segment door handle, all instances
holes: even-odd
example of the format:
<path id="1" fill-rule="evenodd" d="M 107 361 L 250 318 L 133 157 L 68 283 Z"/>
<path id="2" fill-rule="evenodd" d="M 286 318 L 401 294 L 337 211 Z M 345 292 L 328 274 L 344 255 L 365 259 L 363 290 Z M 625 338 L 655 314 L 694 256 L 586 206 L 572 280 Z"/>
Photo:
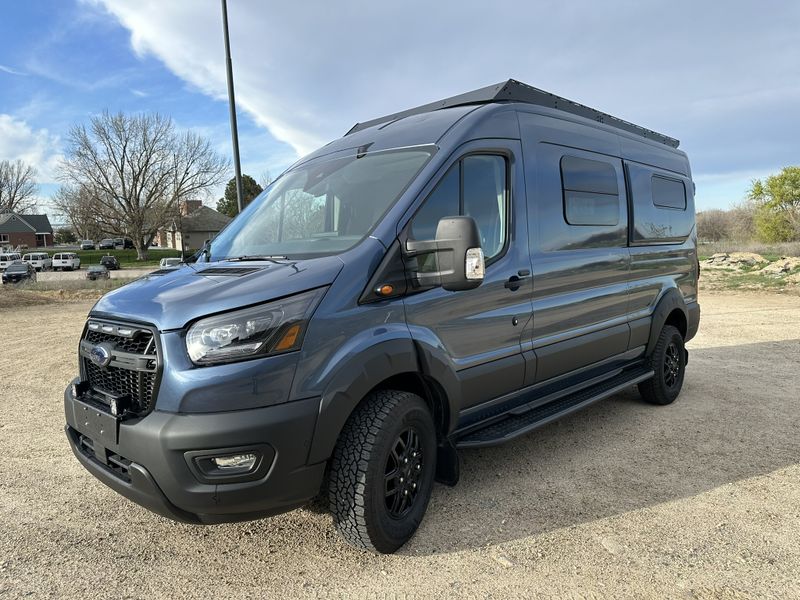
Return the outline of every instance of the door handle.
<path id="1" fill-rule="evenodd" d="M 505 282 L 504 287 L 513 291 L 519 289 L 523 283 L 526 278 L 530 277 L 530 270 L 526 269 L 520 269 L 516 275 L 513 275 Z"/>

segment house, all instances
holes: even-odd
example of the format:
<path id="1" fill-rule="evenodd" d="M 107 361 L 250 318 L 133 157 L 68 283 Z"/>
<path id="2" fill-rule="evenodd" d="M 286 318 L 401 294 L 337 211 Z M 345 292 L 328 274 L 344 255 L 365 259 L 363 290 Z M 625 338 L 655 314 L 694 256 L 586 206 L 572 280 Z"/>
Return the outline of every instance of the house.
<path id="1" fill-rule="evenodd" d="M 179 215 L 166 227 L 159 230 L 156 239 L 160 247 L 178 249 L 186 252 L 200 249 L 207 240 L 213 238 L 230 222 L 231 218 L 209 207 L 205 206 L 199 201 L 188 201 L 181 203 Z"/>
<path id="2" fill-rule="evenodd" d="M 0 246 L 23 247 L 33 248 L 50 247 L 54 246 L 53 235 L 53 230 L 47 215 L 23 215 L 8 211 L 0 212 Z"/>

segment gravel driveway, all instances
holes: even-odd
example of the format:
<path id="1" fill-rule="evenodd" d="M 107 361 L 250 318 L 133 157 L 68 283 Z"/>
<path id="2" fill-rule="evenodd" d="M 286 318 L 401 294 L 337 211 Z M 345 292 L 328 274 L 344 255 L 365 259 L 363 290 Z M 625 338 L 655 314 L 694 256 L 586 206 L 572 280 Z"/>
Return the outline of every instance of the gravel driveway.
<path id="1" fill-rule="evenodd" d="M 62 390 L 76 371 L 76 346 L 89 303 L 36 306 L 0 312 L 2 390 L 0 408 L 0 597 L 140 597 L 144 598 L 339 597 L 399 598 L 460 596 L 505 597 L 800 597 L 800 300 L 796 296 L 704 294 L 700 335 L 692 342 L 685 391 L 676 403 L 665 408 L 642 405 L 633 389 L 507 445 L 462 453 L 462 480 L 456 488 L 436 487 L 426 520 L 413 540 L 396 556 L 377 556 L 350 549 L 335 534 L 329 517 L 302 511 L 251 523 L 205 527 L 176 524 L 137 507 L 96 481 L 74 460 L 63 433 Z"/>

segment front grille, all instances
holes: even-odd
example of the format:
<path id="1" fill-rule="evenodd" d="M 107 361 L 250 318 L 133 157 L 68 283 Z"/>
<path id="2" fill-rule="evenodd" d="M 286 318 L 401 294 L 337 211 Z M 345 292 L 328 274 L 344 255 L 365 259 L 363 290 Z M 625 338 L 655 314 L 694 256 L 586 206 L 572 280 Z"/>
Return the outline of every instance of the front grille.
<path id="1" fill-rule="evenodd" d="M 127 352 L 139 354 L 156 354 L 152 333 L 148 331 L 139 331 L 134 337 L 123 337 L 98 331 L 87 330 L 85 339 L 94 344 L 98 344 L 104 342 L 109 342 L 118 349 Z"/>
<path id="2" fill-rule="evenodd" d="M 144 414 L 152 410 L 158 383 L 158 350 L 153 331 L 139 326 L 104 322 L 90 319 L 81 346 L 81 357 L 84 379 L 88 384 L 93 399 L 108 405 L 112 399 L 121 400 L 128 410 L 137 414 Z M 111 362 L 104 366 L 96 364 L 91 358 L 91 349 L 99 344 L 110 350 Z"/>

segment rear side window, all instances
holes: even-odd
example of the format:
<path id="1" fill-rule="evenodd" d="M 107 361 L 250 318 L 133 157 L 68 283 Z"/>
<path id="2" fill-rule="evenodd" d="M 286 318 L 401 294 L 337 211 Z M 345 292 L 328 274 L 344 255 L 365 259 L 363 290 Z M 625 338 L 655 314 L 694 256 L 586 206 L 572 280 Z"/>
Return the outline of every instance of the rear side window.
<path id="1" fill-rule="evenodd" d="M 619 222 L 619 193 L 616 172 L 612 164 L 571 156 L 564 156 L 561 160 L 561 170 L 564 212 L 564 218 L 568 224 L 578 226 L 616 226 Z"/>
<path id="2" fill-rule="evenodd" d="M 658 207 L 685 210 L 687 205 L 685 187 L 682 181 L 675 180 L 657 176 L 652 176 L 652 192 L 653 204 Z"/>

